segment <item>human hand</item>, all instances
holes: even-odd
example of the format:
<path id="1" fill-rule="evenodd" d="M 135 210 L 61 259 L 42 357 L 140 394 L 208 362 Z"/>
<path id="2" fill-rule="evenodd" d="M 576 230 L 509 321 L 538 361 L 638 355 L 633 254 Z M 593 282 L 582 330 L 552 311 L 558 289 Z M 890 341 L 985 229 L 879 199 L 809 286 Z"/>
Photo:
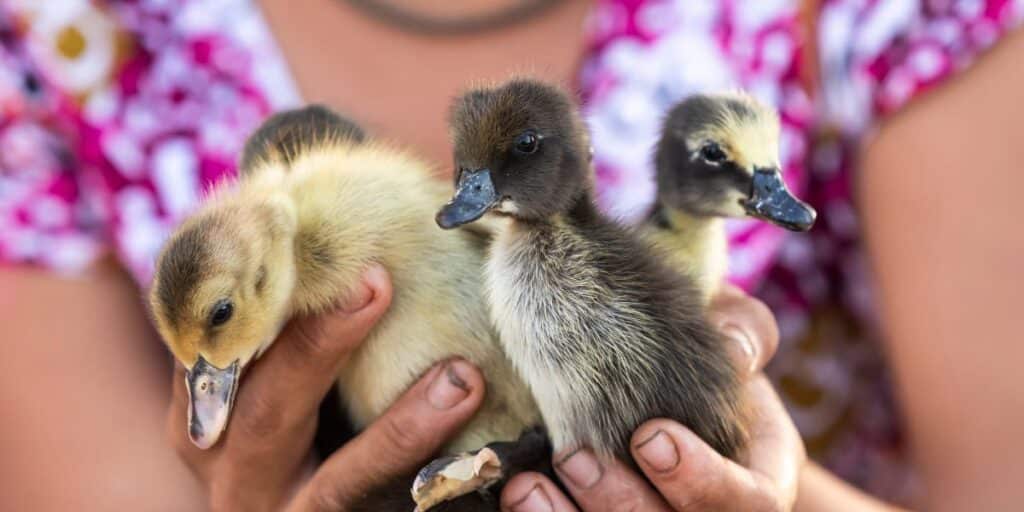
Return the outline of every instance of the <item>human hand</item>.
<path id="1" fill-rule="evenodd" d="M 363 276 L 363 290 L 346 305 L 333 312 L 314 317 L 293 320 L 261 359 L 255 361 L 240 387 L 231 420 L 219 443 L 206 451 L 198 448 L 189 440 L 186 421 L 188 400 L 182 366 L 177 368 L 166 429 L 177 451 L 206 488 L 211 510 L 236 510 L 341 511 L 377 485 L 397 476 L 414 472 L 480 407 L 484 393 L 484 381 L 479 371 L 463 360 L 442 361 L 423 376 L 379 418 L 320 465 L 313 468 L 310 452 L 317 423 L 318 406 L 336 379 L 337 372 L 389 306 L 392 295 L 390 279 L 384 268 L 373 266 Z"/>
<path id="2" fill-rule="evenodd" d="M 759 373 L 775 352 L 778 341 L 778 331 L 772 314 L 764 304 L 728 285 L 713 300 L 709 310 L 712 320 L 731 343 L 730 353 L 748 381 L 743 388 L 752 409 L 748 452 L 740 463 L 722 457 L 687 428 L 672 420 L 654 419 L 640 426 L 632 437 L 632 454 L 645 476 L 637 474 L 622 463 L 602 464 L 586 449 L 567 454 L 556 454 L 554 458 L 556 470 L 576 504 L 552 482 L 539 473 L 524 473 L 513 478 L 504 489 L 501 500 L 503 510 L 517 512 L 595 512 L 629 510 L 636 512 L 735 510 L 786 511 L 791 509 L 795 499 L 798 476 L 806 458 L 802 442 L 792 422 L 768 381 Z"/>

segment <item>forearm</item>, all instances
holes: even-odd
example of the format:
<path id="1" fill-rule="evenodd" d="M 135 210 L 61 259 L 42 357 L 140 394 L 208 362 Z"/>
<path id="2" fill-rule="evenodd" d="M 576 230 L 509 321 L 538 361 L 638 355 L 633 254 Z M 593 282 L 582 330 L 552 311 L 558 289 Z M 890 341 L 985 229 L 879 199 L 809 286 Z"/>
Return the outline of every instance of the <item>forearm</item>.
<path id="1" fill-rule="evenodd" d="M 890 364 L 907 424 L 907 435 L 926 491 L 925 504 L 930 511 L 1017 510 L 1024 499 L 1024 442 L 1020 439 L 1024 424 L 1020 363 L 1024 356 L 1019 323 L 1024 275 L 1020 269 L 1020 255 L 1024 250 L 1024 236 L 1017 209 L 1024 179 L 1019 167 L 1024 154 L 1018 124 L 1024 113 L 1024 69 L 1020 65 L 1024 47 L 1024 32 L 1016 32 L 1003 41 L 971 69 L 886 121 L 863 155 L 860 199 L 866 239 L 875 273 Z"/>
<path id="2" fill-rule="evenodd" d="M 902 510 L 884 503 L 862 492 L 846 483 L 815 463 L 809 461 L 801 472 L 794 512 L 816 512 L 841 510 L 847 512 L 877 512 Z"/>
<path id="3" fill-rule="evenodd" d="M 64 279 L 36 270 L 5 268 L 0 271 L 0 323 L 4 326 L 0 342 L 0 418 L 0 451 L 6 471 L 0 471 L 0 510 L 114 510 L 121 509 L 168 510 L 200 510 L 201 490 L 164 438 L 164 420 L 168 401 L 171 366 L 165 352 L 150 329 L 136 288 L 120 273 L 108 266 L 84 278 Z"/>

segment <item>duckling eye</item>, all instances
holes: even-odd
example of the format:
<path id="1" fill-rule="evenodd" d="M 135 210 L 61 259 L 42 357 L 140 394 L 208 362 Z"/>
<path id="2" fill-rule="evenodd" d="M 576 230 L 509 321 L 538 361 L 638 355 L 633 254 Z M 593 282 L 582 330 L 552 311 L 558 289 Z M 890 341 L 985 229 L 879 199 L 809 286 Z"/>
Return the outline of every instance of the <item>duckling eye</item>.
<path id="1" fill-rule="evenodd" d="M 532 131 L 528 131 L 521 134 L 516 138 L 514 146 L 518 153 L 526 155 L 535 153 L 539 147 L 540 137 Z"/>
<path id="2" fill-rule="evenodd" d="M 718 144 L 712 142 L 705 145 L 700 149 L 700 156 L 705 160 L 712 163 L 720 163 L 726 160 L 727 156 Z"/>
<path id="3" fill-rule="evenodd" d="M 230 300 L 224 299 L 216 303 L 210 315 L 209 322 L 212 328 L 223 324 L 229 320 L 233 313 L 233 305 Z"/>

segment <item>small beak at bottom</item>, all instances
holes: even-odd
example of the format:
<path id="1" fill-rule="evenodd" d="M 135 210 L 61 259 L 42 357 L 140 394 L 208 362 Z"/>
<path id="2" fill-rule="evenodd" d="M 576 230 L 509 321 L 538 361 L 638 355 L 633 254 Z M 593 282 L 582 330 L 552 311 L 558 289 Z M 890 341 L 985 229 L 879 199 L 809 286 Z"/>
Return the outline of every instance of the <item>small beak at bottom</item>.
<path id="1" fill-rule="evenodd" d="M 226 428 L 235 396 L 240 372 L 240 364 L 238 359 L 224 369 L 217 368 L 200 356 L 192 369 L 186 371 L 186 382 L 189 400 L 188 411 L 188 426 L 189 436 L 193 443 L 201 449 L 207 449 L 213 446 Z"/>
<path id="2" fill-rule="evenodd" d="M 465 171 L 460 175 L 455 194 L 451 200 L 443 206 L 436 216 L 435 220 L 442 229 L 451 229 L 475 221 L 481 217 L 498 202 L 498 197 L 491 177 L 490 170 L 485 168 L 473 171 Z"/>
<path id="3" fill-rule="evenodd" d="M 813 225 L 816 218 L 816 212 L 814 208 L 793 196 L 784 183 L 778 169 L 756 169 L 753 175 L 750 197 L 741 203 L 748 215 L 769 221 L 780 226 L 793 231 L 808 231 Z"/>

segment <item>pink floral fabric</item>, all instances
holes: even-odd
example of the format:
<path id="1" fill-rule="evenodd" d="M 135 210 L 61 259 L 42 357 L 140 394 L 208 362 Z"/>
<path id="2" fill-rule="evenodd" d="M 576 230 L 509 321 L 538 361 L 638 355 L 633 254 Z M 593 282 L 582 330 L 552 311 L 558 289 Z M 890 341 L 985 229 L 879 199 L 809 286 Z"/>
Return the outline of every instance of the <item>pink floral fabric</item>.
<path id="1" fill-rule="evenodd" d="M 645 214 L 654 195 L 650 157 L 663 113 L 672 103 L 693 92 L 741 87 L 779 108 L 783 125 L 781 151 L 786 181 L 819 210 L 819 225 L 808 235 L 793 235 L 752 220 L 729 222 L 731 280 L 763 297 L 775 310 L 784 337 L 780 353 L 769 369 L 814 456 L 846 478 L 877 494 L 907 503 L 915 486 L 906 464 L 902 432 L 871 324 L 871 299 L 859 246 L 857 218 L 851 199 L 852 149 L 873 123 L 960 70 L 1024 18 L 1024 0 L 820 0 L 811 24 L 804 24 L 797 0 L 598 0 L 588 20 L 589 47 L 578 76 L 592 133 L 601 205 L 611 214 L 631 221 Z M 158 248 L 171 229 L 195 205 L 209 185 L 235 172 L 235 160 L 246 136 L 269 113 L 301 102 L 258 10 L 249 0 L 118 1 L 82 0 L 9 0 L 0 10 L 0 264 L 37 264 L 63 272 L 79 271 L 105 252 L 113 253 L 143 286 L 148 282 Z M 818 70 L 807 69 L 806 28 L 813 28 Z"/>
<path id="2" fill-rule="evenodd" d="M 585 108 L 592 133 L 600 199 L 610 213 L 632 221 L 647 212 L 655 192 L 650 159 L 664 113 L 682 97 L 696 92 L 741 88 L 778 107 L 782 121 L 781 158 L 785 177 L 798 195 L 803 191 L 805 180 L 806 135 L 813 122 L 814 109 L 800 79 L 799 24 L 796 2 L 723 1 L 715 2 L 651 1 L 643 2 L 606 2 L 599 4 L 591 20 L 593 52 L 582 71 Z M 767 271 L 786 235 L 780 230 L 750 220 L 729 222 L 731 245 L 730 266 L 732 280 L 750 289 Z"/>
<path id="3" fill-rule="evenodd" d="M 70 273 L 83 268 L 104 251 L 112 251 L 142 284 L 147 282 L 163 239 L 211 183 L 235 172 L 235 160 L 248 133 L 271 111 L 298 102 L 285 67 L 258 13 L 248 1 L 132 2 L 101 3 L 84 0 L 62 0 L 56 4 L 24 0 L 11 3 L 0 19 L 0 115 L 0 259 L 7 262 L 32 262 Z"/>

